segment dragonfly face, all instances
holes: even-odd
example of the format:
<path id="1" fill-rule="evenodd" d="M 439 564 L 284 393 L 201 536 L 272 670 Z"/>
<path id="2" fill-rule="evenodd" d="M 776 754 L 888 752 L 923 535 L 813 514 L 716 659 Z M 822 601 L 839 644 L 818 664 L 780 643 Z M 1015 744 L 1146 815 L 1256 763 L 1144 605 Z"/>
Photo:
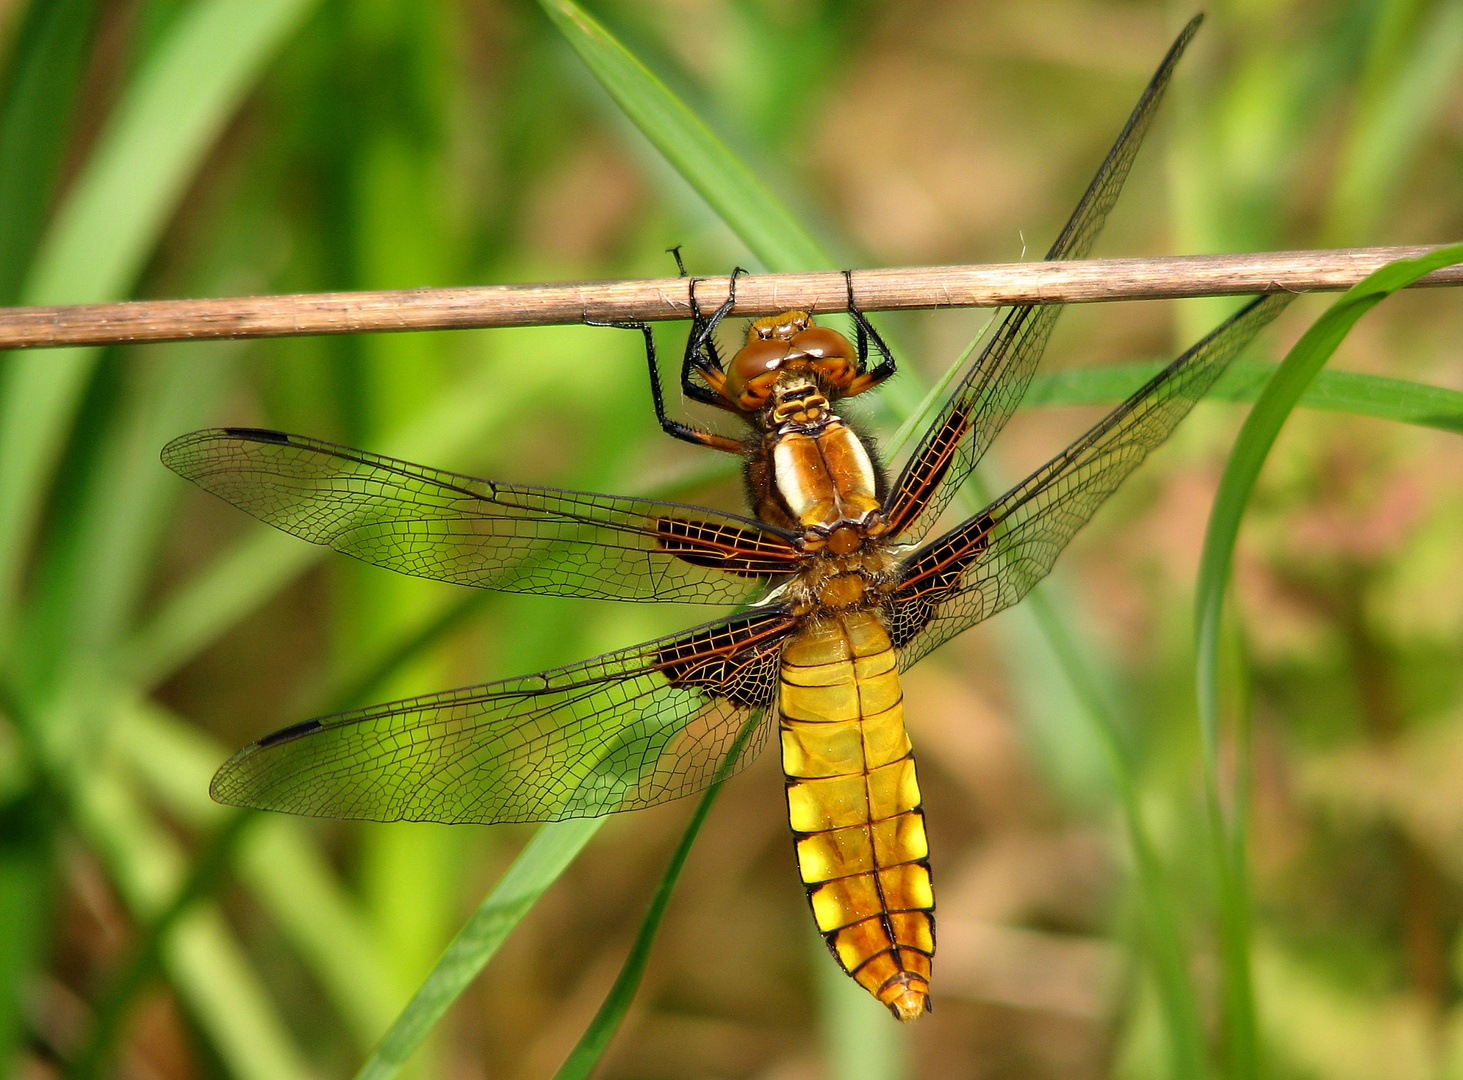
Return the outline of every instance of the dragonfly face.
<path id="1" fill-rule="evenodd" d="M 823 386 L 828 391 L 846 397 L 856 374 L 856 353 L 846 337 L 833 329 L 814 325 L 811 315 L 801 310 L 755 320 L 748 328 L 746 342 L 727 366 L 726 376 L 718 390 L 735 408 L 747 413 L 760 413 L 766 409 L 777 387 L 792 375 L 804 375 L 804 386 Z M 790 402 L 778 415 L 766 417 L 762 422 L 785 422 L 793 406 Z"/>
<path id="2" fill-rule="evenodd" d="M 696 310 L 680 373 L 683 393 L 745 419 L 745 439 L 700 430 L 666 416 L 650 326 L 630 323 L 645 337 L 655 410 L 662 427 L 682 440 L 745 456 L 753 517 L 667 502 L 490 482 L 279 432 L 235 428 L 192 432 L 163 449 L 167 466 L 279 529 L 392 570 L 481 588 L 632 601 L 658 600 L 753 606 L 684 632 L 553 670 L 301 722 L 244 748 L 220 769 L 210 790 L 219 802 L 326 817 L 482 823 L 555 820 L 645 807 L 696 792 L 745 765 L 777 728 L 798 868 L 817 924 L 838 964 L 903 1020 L 926 1012 L 934 946 L 933 894 L 919 785 L 903 716 L 899 674 L 944 641 L 1016 602 L 1049 570 L 1065 544 L 1288 300 L 1259 299 L 1230 318 L 1052 460 L 984 508 L 933 539 L 925 539 L 1025 391 L 1060 309 L 1025 305 L 1009 312 L 891 483 L 836 408 L 839 400 L 874 387 L 896 370 L 891 352 L 848 295 L 853 341 L 796 310 L 752 323 L 743 347 L 723 365 L 714 332 L 733 305 L 734 296 L 708 317 Z M 1196 18 L 1171 49 L 1047 258 L 1084 257 L 1110 210 Z"/>

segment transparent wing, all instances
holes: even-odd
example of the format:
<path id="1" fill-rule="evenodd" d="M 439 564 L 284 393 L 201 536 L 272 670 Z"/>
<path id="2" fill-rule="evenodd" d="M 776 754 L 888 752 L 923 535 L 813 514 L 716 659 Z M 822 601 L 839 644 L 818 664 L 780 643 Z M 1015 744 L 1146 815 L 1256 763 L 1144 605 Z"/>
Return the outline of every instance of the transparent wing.
<path id="1" fill-rule="evenodd" d="M 564 490 L 503 484 L 445 472 L 296 435 L 258 429 L 230 428 L 198 431 L 171 441 L 161 453 L 167 467 L 265 522 L 301 538 L 402 573 L 496 590 L 611 599 L 729 604 L 743 601 L 764 580 L 795 568 L 800 555 L 789 539 L 769 525 L 704 508 Z"/>
<path id="2" fill-rule="evenodd" d="M 915 552 L 904 566 L 899 587 L 891 594 L 887 614 L 902 669 L 910 666 L 939 644 L 1017 602 L 1050 570 L 1060 552 L 1118 486 L 1172 430 L 1233 359 L 1289 303 L 1290 295 L 1273 295 L 1252 302 L 1175 361 L 1059 455 L 966 522 Z"/>
<path id="3" fill-rule="evenodd" d="M 776 698 L 778 656 L 794 620 L 782 609 L 769 609 L 720 620 L 689 631 L 539 674 L 419 697 L 296 724 L 246 747 L 222 766 L 210 787 L 215 800 L 228 804 L 332 818 L 480 823 L 550 821 L 645 807 L 694 793 L 755 757 L 765 739 L 767 708 Z"/>
<path id="4" fill-rule="evenodd" d="M 925 434 L 886 497 L 885 510 L 892 536 L 907 535 L 916 539 L 928 532 L 1008 419 L 1025 392 L 1061 310 L 1061 305 L 1017 306 L 1009 312 Z M 1082 258 L 1089 252 L 1121 190 L 1178 61 L 1203 18 L 1197 15 L 1176 39 L 1046 258 L 1052 260 Z"/>

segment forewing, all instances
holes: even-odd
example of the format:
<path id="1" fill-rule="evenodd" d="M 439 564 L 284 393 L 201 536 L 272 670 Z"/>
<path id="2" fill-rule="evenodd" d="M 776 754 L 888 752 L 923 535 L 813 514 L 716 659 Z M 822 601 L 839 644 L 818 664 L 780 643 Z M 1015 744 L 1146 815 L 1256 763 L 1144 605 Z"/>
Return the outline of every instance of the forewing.
<path id="1" fill-rule="evenodd" d="M 480 823 L 550 821 L 646 807 L 693 793 L 751 761 L 765 740 L 767 708 L 775 700 L 779 651 L 794 619 L 780 609 L 767 609 L 714 622 L 690 631 L 539 674 L 400 701 L 296 724 L 246 747 L 221 767 L 210 788 L 214 799 L 227 804 L 332 818 Z"/>
<path id="2" fill-rule="evenodd" d="M 1152 450 L 1163 441 L 1230 362 L 1292 298 L 1283 294 L 1257 299 L 1212 332 L 1051 461 L 966 522 L 920 549 L 906 562 L 899 587 L 891 594 L 887 616 L 902 668 L 909 667 L 937 645 L 1020 600 L 1050 570 L 1060 552 L 1097 509 Z"/>
<path id="3" fill-rule="evenodd" d="M 263 521 L 303 539 L 405 574 L 503 591 L 610 599 L 729 604 L 744 600 L 762 581 L 794 569 L 800 554 L 787 537 L 762 523 L 694 506 L 563 490 L 497 483 L 433 469 L 300 436 L 258 429 L 230 428 L 194 432 L 168 443 L 161 456 L 168 467 Z"/>
<path id="4" fill-rule="evenodd" d="M 1006 422 L 1027 389 L 1061 309 L 1061 305 L 1020 305 L 1009 311 L 920 442 L 885 499 L 885 510 L 891 536 L 907 535 L 917 539 L 928 532 Z M 1051 261 L 1086 257 L 1118 196 L 1179 59 L 1202 19 L 1196 16 L 1179 35 L 1144 92 L 1123 129 L 1046 258 Z"/>

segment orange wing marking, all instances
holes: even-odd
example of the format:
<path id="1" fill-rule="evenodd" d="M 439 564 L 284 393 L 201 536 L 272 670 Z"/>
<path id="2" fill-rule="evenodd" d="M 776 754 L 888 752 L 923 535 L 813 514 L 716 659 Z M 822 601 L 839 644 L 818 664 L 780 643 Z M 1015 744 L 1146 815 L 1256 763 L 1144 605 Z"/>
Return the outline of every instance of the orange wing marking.
<path id="1" fill-rule="evenodd" d="M 660 549 L 687 563 L 743 576 L 757 576 L 791 572 L 804 556 L 792 544 L 774 535 L 714 522 L 667 517 L 660 517 L 654 521 Z"/>
<path id="2" fill-rule="evenodd" d="M 765 663 L 780 652 L 786 636 L 797 620 L 781 608 L 711 625 L 699 631 L 668 641 L 657 650 L 654 665 L 674 687 L 705 689 L 736 704 L 744 705 L 766 703 L 768 691 Z"/>

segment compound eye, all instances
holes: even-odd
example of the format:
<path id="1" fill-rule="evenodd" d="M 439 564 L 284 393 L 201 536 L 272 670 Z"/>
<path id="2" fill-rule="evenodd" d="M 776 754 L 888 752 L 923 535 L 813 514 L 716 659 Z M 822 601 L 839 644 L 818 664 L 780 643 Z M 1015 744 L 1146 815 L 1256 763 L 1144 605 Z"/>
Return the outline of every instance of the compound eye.
<path id="1" fill-rule="evenodd" d="M 765 400 L 766 395 L 765 388 L 754 385 L 760 380 L 765 383 L 767 375 L 777 370 L 788 356 L 789 344 L 786 340 L 770 339 L 760 339 L 751 342 L 738 351 L 729 365 L 724 393 L 727 398 L 746 407 L 757 408 L 761 402 L 741 402 L 749 386 L 758 391 L 758 396 Z"/>
<path id="2" fill-rule="evenodd" d="M 841 394 L 848 390 L 856 373 L 854 361 L 855 352 L 847 338 L 839 332 L 825 327 L 813 326 L 795 335 L 790 343 L 794 357 L 802 357 L 823 379 L 830 390 Z"/>
<path id="3" fill-rule="evenodd" d="M 796 334 L 790 342 L 792 352 L 816 360 L 836 357 L 851 360 L 855 354 L 853 347 L 844 335 L 828 327 L 812 326 Z"/>

